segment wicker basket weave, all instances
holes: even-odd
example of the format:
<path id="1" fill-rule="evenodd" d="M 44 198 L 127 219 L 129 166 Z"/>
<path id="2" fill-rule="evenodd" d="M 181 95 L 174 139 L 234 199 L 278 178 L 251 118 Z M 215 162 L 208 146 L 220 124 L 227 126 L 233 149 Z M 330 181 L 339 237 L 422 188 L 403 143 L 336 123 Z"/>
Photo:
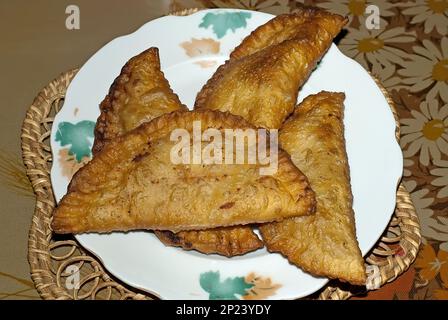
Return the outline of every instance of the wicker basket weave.
<path id="1" fill-rule="evenodd" d="M 36 197 L 36 205 L 29 234 L 28 255 L 32 278 L 39 293 L 43 299 L 153 299 L 153 296 L 129 287 L 113 277 L 106 271 L 97 258 L 83 249 L 72 236 L 60 236 L 52 233 L 50 223 L 55 202 L 50 179 L 50 173 L 52 158 L 49 140 L 54 115 L 61 109 L 67 87 L 78 70 L 73 70 L 62 74 L 46 86 L 38 95 L 28 110 L 23 124 L 21 137 L 22 141 L 23 160 Z M 415 260 L 421 240 L 419 222 L 409 194 L 401 183 L 398 188 L 396 209 L 387 229 L 372 251 L 365 257 L 368 271 L 367 290 L 374 290 L 391 281 L 408 269 L 411 263 Z M 357 293 L 349 286 L 331 282 L 314 298 L 325 299 L 346 299 Z M 71 274 L 67 268 L 74 264 L 80 269 L 80 286 L 72 289 L 66 284 Z M 384 87 L 377 81 L 387 100 L 395 116 L 397 128 L 396 135 L 399 140 L 399 124 L 393 102 Z M 189 9 L 176 15 L 186 15 L 197 11 L 197 9 Z"/>

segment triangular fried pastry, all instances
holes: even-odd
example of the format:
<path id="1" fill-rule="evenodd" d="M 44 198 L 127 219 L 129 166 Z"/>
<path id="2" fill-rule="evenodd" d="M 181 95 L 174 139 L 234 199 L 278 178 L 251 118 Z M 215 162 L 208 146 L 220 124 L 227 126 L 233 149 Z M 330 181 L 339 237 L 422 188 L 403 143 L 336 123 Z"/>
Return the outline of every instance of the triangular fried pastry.
<path id="1" fill-rule="evenodd" d="M 274 221 L 279 221 L 285 218 L 309 214 L 314 211 L 314 193 L 309 187 L 306 177 L 297 169 L 283 150 L 278 150 L 278 169 L 271 175 L 262 175 L 260 169 L 267 167 L 259 162 L 239 164 L 190 164 L 176 163 L 175 155 L 180 144 L 185 151 L 187 145 L 194 151 L 195 136 L 193 130 L 195 124 L 200 123 L 200 129 L 216 128 L 223 136 L 226 129 L 245 129 L 254 127 L 241 118 L 227 113 L 206 110 L 193 112 L 177 111 L 163 115 L 139 126 L 130 132 L 109 142 L 90 162 L 76 173 L 69 186 L 68 191 L 55 210 L 52 225 L 53 230 L 58 233 L 73 233 L 123 231 L 142 229 L 179 231 L 208 229 L 217 227 Z M 188 133 L 188 143 L 183 146 L 183 141 L 172 141 L 172 133 L 178 132 Z M 222 160 L 227 151 L 235 159 L 236 148 L 221 150 Z M 271 152 L 267 147 L 267 155 Z"/>
<path id="2" fill-rule="evenodd" d="M 196 108 L 207 108 L 225 110 L 241 115 L 251 123 L 269 128 L 278 128 L 293 108 L 296 102 L 298 89 L 305 80 L 317 61 L 325 52 L 346 21 L 343 17 L 331 14 L 317 8 L 304 8 L 293 14 L 282 15 L 259 27 L 247 37 L 242 42 L 230 55 L 230 59 L 225 65 L 221 66 L 198 95 L 196 102 Z M 240 241 L 238 248 L 249 248 L 251 244 L 259 243 L 257 237 L 248 225 L 232 228 L 225 228 L 218 234 L 213 230 L 206 230 L 188 235 L 189 231 L 180 233 L 176 239 L 167 235 L 163 236 L 156 232 L 161 240 L 166 244 L 188 248 L 187 244 L 194 248 L 198 247 L 205 248 L 208 242 L 207 251 L 223 254 L 219 247 L 215 245 L 215 239 L 237 239 L 232 235 L 238 230 L 241 234 L 238 239 L 247 239 L 246 243 Z M 255 53 L 264 49 L 264 53 L 255 58 L 248 58 L 239 64 L 233 61 Z M 306 54 L 307 48 L 317 42 L 316 50 L 311 50 Z M 303 43 L 302 51 L 294 49 Z M 301 68 L 301 63 L 307 63 L 306 68 Z M 298 68 L 301 73 L 296 73 L 294 66 Z M 290 43 L 277 46 L 286 41 Z M 318 32 L 324 36 L 319 37 Z M 259 105 L 264 106 L 262 110 Z"/>
<path id="3" fill-rule="evenodd" d="M 278 128 L 295 104 L 298 88 L 306 79 L 309 73 L 314 66 L 310 65 L 302 74 L 295 74 L 289 63 L 290 59 L 293 67 L 306 60 L 297 61 L 297 57 L 303 52 L 295 52 L 294 48 L 301 42 L 320 43 L 321 52 L 314 59 L 320 59 L 334 37 L 346 22 L 344 18 L 313 8 L 305 8 L 294 14 L 279 16 L 258 28 L 247 37 L 243 41 L 231 54 L 230 61 L 220 68 L 199 94 L 196 101 L 196 108 L 209 108 L 229 111 L 244 116 L 249 122 L 270 128 Z M 188 232 L 183 232 L 178 235 L 180 239 L 173 240 L 168 236 L 163 237 L 162 241 L 171 245 L 181 245 L 186 248 L 185 244 L 189 244 L 194 247 L 198 246 L 202 248 L 209 238 L 210 248 L 214 248 L 214 238 L 231 239 L 232 228 L 226 228 L 216 235 L 214 230 L 200 231 L 201 243 L 196 243 L 197 233 L 187 237 Z M 249 239 L 246 243 L 241 242 L 238 247 L 248 247 L 250 243 L 258 243 L 256 236 L 248 227 L 242 226 L 235 229 L 243 233 L 241 239 Z M 265 49 L 265 53 L 252 62 L 249 58 L 238 64 L 233 61 Z M 257 99 L 263 100 L 260 104 L 272 108 L 266 111 L 261 109 Z M 261 96 L 259 91 L 253 91 L 252 86 L 258 87 L 261 91 L 266 90 Z M 325 36 L 321 39 L 316 36 L 316 32 L 322 32 Z M 276 46 L 288 40 L 290 45 Z M 303 55 L 307 59 L 312 59 L 311 55 Z M 252 235 L 251 239 L 246 238 L 247 233 Z M 275 74 L 275 67 L 281 76 Z M 243 82 L 238 81 L 243 74 Z M 274 61 L 278 61 L 276 65 L 271 66 Z M 232 79 L 235 73 L 238 78 Z M 309 53 L 316 55 L 314 50 Z M 283 73 L 284 69 L 291 72 Z M 304 51 L 308 47 L 304 44 Z M 289 80 L 290 75 L 293 81 Z"/>
<path id="4" fill-rule="evenodd" d="M 122 69 L 120 74 L 113 83 L 108 94 L 100 105 L 100 109 L 101 113 L 97 121 L 95 132 L 95 139 L 93 149 L 93 154 L 96 154 L 109 141 L 137 127 L 141 124 L 161 115 L 170 112 L 181 109 L 185 110 L 187 109 L 180 101 L 177 95 L 173 93 L 171 88 L 160 68 L 160 60 L 157 48 L 152 47 L 129 60 Z"/>
<path id="5" fill-rule="evenodd" d="M 280 145 L 290 154 L 293 161 L 307 176 L 313 189 L 316 193 L 317 202 L 315 215 L 308 217 L 301 217 L 285 220 L 281 222 L 265 224 L 260 227 L 262 236 L 269 251 L 274 252 L 279 252 L 291 262 L 311 274 L 339 279 L 357 285 L 364 285 L 366 280 L 364 262 L 356 239 L 354 215 L 352 208 L 352 196 L 350 182 L 348 161 L 345 149 L 343 118 L 343 102 L 345 97 L 343 93 L 320 92 L 305 99 L 283 125 L 280 131 Z"/>
<path id="6" fill-rule="evenodd" d="M 195 103 L 195 109 L 208 109 L 226 111 L 239 115 L 255 125 L 267 128 L 279 128 L 288 115 L 293 111 L 297 99 L 298 91 L 318 62 L 331 45 L 333 39 L 340 31 L 347 21 L 344 17 L 326 12 L 320 9 L 306 7 L 293 14 L 281 15 L 258 28 L 237 47 L 227 62 L 219 68 L 198 94 Z"/>
<path id="7" fill-rule="evenodd" d="M 93 153 L 97 154 L 108 141 L 122 135 L 141 124 L 161 115 L 176 110 L 186 110 L 185 106 L 181 104 L 179 98 L 174 94 L 160 69 L 160 62 L 157 48 L 150 48 L 130 60 L 122 69 L 121 73 L 114 82 L 108 94 L 100 106 L 101 112 L 96 125 Z M 188 250 L 194 249 L 204 253 L 214 253 L 229 256 L 244 254 L 262 247 L 262 242 L 250 227 L 238 226 L 230 233 L 225 233 L 226 228 L 219 228 L 208 231 L 183 231 L 174 235 L 168 231 L 155 231 L 156 236 L 166 245 L 180 246 Z"/>
<path id="8" fill-rule="evenodd" d="M 232 226 L 206 230 L 192 231 L 182 231 L 177 233 L 173 233 L 169 231 L 157 232 L 157 235 L 164 244 L 171 246 L 181 247 L 187 250 L 196 250 L 206 254 L 218 254 L 230 257 L 244 254 L 255 250 L 259 248 L 263 247 L 263 243 L 253 231 L 251 227 L 245 226 Z"/>

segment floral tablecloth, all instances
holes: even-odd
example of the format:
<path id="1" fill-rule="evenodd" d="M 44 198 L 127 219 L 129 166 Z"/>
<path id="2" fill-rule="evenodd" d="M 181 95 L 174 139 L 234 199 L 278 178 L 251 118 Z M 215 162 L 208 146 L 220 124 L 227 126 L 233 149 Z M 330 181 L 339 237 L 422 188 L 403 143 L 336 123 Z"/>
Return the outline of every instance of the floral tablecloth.
<path id="1" fill-rule="evenodd" d="M 276 14 L 292 12 L 301 5 L 314 5 L 339 14 L 348 15 L 351 21 L 337 41 L 340 49 L 378 77 L 390 92 L 396 104 L 401 124 L 401 145 L 404 157 L 404 184 L 410 193 L 420 219 L 423 238 L 422 246 L 416 261 L 409 270 L 392 283 L 361 298 L 374 299 L 448 299 L 448 36 L 448 0 L 387 1 L 383 0 L 341 0 L 337 1 L 323 0 L 184 0 L 160 1 L 160 15 L 173 11 L 196 7 L 227 7 L 257 10 Z M 11 298 L 37 298 L 29 278 L 17 275 L 12 271 L 4 272 L 0 264 L 0 292 L 0 299 Z M 7 155 L 1 158 L 0 174 L 6 186 L 20 196 L 31 197 L 21 164 L 16 161 L 17 157 Z M 376 6 L 373 10 L 379 9 L 379 29 L 371 27 L 372 8 L 370 4 Z M 2 281 L 13 283 L 9 286 L 2 285 Z M 18 263 L 26 264 L 25 260 Z"/>

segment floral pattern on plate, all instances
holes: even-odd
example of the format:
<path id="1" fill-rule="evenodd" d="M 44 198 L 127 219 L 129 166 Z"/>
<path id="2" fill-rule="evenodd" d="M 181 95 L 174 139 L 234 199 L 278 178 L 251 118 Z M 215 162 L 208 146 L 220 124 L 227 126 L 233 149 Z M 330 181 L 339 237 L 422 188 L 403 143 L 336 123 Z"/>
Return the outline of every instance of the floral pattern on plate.
<path id="1" fill-rule="evenodd" d="M 60 149 L 58 153 L 59 159 L 58 158 L 62 171 L 62 175 L 69 179 L 84 165 L 89 162 L 92 156 L 91 150 L 94 133 L 95 122 L 87 120 L 84 120 L 76 123 L 62 122 L 59 124 L 55 139 L 63 148 Z"/>
<path id="2" fill-rule="evenodd" d="M 260 276 L 252 272 L 245 276 L 232 277 L 228 277 L 222 280 L 219 271 L 210 271 L 208 272 L 201 273 L 199 281 L 201 286 L 209 295 L 209 300 L 235 300 L 239 299 L 248 300 L 258 300 L 265 299 L 274 294 L 282 286 L 272 282 L 271 278 Z"/>
<path id="3" fill-rule="evenodd" d="M 211 26 L 214 33 L 217 37 L 219 39 L 223 38 L 227 33 L 230 30 L 234 32 L 238 29 L 247 27 L 247 19 L 251 18 L 252 14 L 248 12 L 226 12 L 210 13 L 210 12 L 205 14 L 199 27 L 207 29 Z"/>

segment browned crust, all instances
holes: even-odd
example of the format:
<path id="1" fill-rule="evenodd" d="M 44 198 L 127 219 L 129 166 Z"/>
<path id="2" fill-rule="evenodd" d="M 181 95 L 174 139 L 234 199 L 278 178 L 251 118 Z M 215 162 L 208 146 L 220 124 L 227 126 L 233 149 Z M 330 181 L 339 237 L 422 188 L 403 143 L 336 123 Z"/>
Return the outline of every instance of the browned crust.
<path id="1" fill-rule="evenodd" d="M 142 66 L 148 69 L 148 76 L 153 76 L 153 81 L 157 81 L 157 86 L 166 88 L 166 93 L 169 98 L 179 105 L 179 109 L 187 110 L 186 106 L 181 103 L 177 95 L 171 89 L 161 70 L 159 52 L 157 48 L 151 47 L 129 60 L 123 67 L 120 73 L 111 86 L 108 94 L 100 105 L 100 115 L 97 120 L 96 126 L 94 132 L 95 138 L 92 150 L 94 155 L 102 149 L 106 143 L 118 136 L 123 134 L 118 127 L 119 117 L 117 113 L 122 106 L 115 106 L 120 95 L 126 94 L 126 86 L 132 77 L 134 73 L 139 71 Z"/>
<path id="2" fill-rule="evenodd" d="M 128 227 L 108 229 L 101 225 L 85 225 L 82 220 L 89 212 L 80 212 L 77 208 L 83 205 L 88 197 L 94 197 L 97 190 L 101 189 L 102 185 L 114 183 L 111 179 L 111 174 L 118 168 L 125 168 L 137 156 L 146 152 L 150 144 L 170 134 L 174 129 L 181 128 L 191 130 L 193 121 L 200 121 L 210 127 L 221 128 L 255 128 L 245 120 L 231 114 L 208 110 L 202 111 L 177 111 L 161 116 L 143 124 L 130 132 L 111 141 L 86 165 L 77 172 L 69 185 L 67 194 L 63 197 L 54 213 L 51 226 L 56 233 L 70 233 L 124 231 L 140 228 Z M 279 148 L 278 157 L 278 170 L 274 177 L 286 188 L 298 205 L 298 211 L 302 210 L 301 214 L 310 214 L 314 212 L 315 202 L 314 192 L 310 188 L 306 178 L 292 163 L 287 153 Z M 83 221 L 87 224 L 91 222 Z"/>
<path id="3" fill-rule="evenodd" d="M 109 139 L 106 139 L 106 132 L 107 122 L 106 118 L 107 114 L 111 109 L 111 104 L 109 95 L 105 97 L 105 98 L 100 105 L 101 114 L 97 120 L 96 125 L 94 131 L 94 141 L 93 145 L 92 150 L 93 155 L 97 154 L 104 146 Z M 111 87 L 111 91 L 113 90 Z"/>
<path id="4" fill-rule="evenodd" d="M 205 230 L 193 231 L 182 231 L 178 233 L 174 233 L 170 231 L 154 231 L 158 238 L 166 245 L 170 246 L 181 247 L 186 250 L 195 250 L 207 254 L 218 254 L 230 257 L 244 254 L 262 248 L 264 244 L 253 231 L 251 227 L 245 226 L 236 226 L 232 227 L 228 227 Z"/>
<path id="5" fill-rule="evenodd" d="M 316 21 L 323 26 L 325 30 L 331 34 L 333 38 L 338 34 L 344 25 L 348 22 L 348 18 L 335 14 L 333 14 L 320 8 L 304 6 L 293 13 L 278 15 L 267 23 L 259 27 L 243 40 L 240 45 L 235 48 L 230 55 L 230 59 L 237 59 L 252 54 L 269 46 L 278 44 L 286 40 L 301 39 L 305 38 L 309 33 L 318 32 L 315 29 Z M 295 28 L 294 32 L 290 34 L 282 34 L 283 30 L 288 28 Z M 284 38 L 286 35 L 287 39 Z"/>

